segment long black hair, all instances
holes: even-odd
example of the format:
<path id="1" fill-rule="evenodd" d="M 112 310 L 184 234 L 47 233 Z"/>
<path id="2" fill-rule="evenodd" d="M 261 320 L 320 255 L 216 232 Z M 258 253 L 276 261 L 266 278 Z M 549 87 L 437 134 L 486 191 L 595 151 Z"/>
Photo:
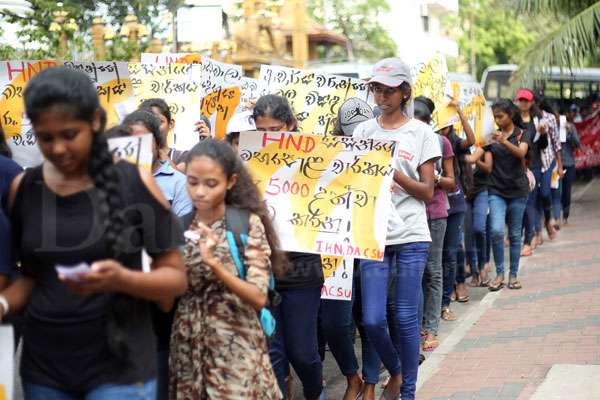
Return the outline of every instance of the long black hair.
<path id="1" fill-rule="evenodd" d="M 92 124 L 100 112 L 100 104 L 96 89 L 87 75 L 81 72 L 63 67 L 58 67 L 45 70 L 34 76 L 27 86 L 24 93 L 25 106 L 27 115 L 34 125 L 38 122 L 42 114 L 57 107 L 68 113 L 74 118 Z M 100 130 L 94 133 L 88 168 L 88 172 L 94 182 L 98 196 L 98 202 L 99 221 L 104 224 L 105 236 L 109 252 L 117 259 L 122 252 L 120 236 L 125 229 L 125 221 L 120 211 L 124 208 L 120 187 L 119 176 L 113 163 L 113 159 L 109 151 L 106 138 Z"/>
<path id="2" fill-rule="evenodd" d="M 269 94 L 260 97 L 255 104 L 253 111 L 253 118 L 255 122 L 258 117 L 269 117 L 280 121 L 292 127 L 292 131 L 297 130 L 297 121 L 293 111 L 287 99 L 284 97 L 278 95 Z"/>
<path id="3" fill-rule="evenodd" d="M 164 139 L 160 131 L 160 120 L 156 115 L 149 111 L 142 109 L 133 112 L 125 117 L 121 124 L 129 129 L 133 125 L 141 124 L 152 134 L 155 141 L 158 149 L 161 149 L 164 145 Z"/>
<path id="4" fill-rule="evenodd" d="M 45 112 L 57 109 L 69 113 L 74 119 L 84 121 L 92 124 L 101 112 L 99 100 L 96 89 L 87 75 L 81 72 L 63 67 L 58 67 L 45 70 L 36 75 L 28 84 L 24 93 L 26 112 L 34 126 Z M 120 178 L 107 144 L 107 140 L 102 131 L 103 125 L 101 120 L 100 129 L 94 132 L 88 167 L 88 173 L 94 182 L 97 196 L 96 211 L 103 228 L 108 254 L 117 259 L 123 254 L 126 240 L 122 240 L 123 233 L 128 226 L 122 212 L 124 204 Z M 130 351 L 126 341 L 125 327 L 133 312 L 137 311 L 136 304 L 129 296 L 117 294 L 109 307 L 106 326 L 109 346 L 114 356 L 118 359 L 125 360 Z"/>
<path id="5" fill-rule="evenodd" d="M 498 109 L 509 115 L 515 126 L 521 129 L 527 129 L 522 119 L 521 114 L 519 109 L 512 100 L 506 98 L 502 98 L 494 102 L 492 106 L 492 110 Z"/>
<path id="6" fill-rule="evenodd" d="M 271 249 L 271 262 L 274 274 L 279 277 L 285 272 L 286 262 L 286 258 L 281 250 L 278 238 L 266 205 L 259 193 L 257 188 L 242 161 L 229 144 L 223 141 L 211 139 L 207 139 L 198 143 L 187 153 L 186 166 L 194 159 L 200 157 L 208 157 L 220 165 L 225 173 L 228 180 L 234 175 L 237 176 L 236 184 L 227 192 L 225 200 L 226 205 L 249 211 L 259 217 L 264 227 L 266 236 Z"/>

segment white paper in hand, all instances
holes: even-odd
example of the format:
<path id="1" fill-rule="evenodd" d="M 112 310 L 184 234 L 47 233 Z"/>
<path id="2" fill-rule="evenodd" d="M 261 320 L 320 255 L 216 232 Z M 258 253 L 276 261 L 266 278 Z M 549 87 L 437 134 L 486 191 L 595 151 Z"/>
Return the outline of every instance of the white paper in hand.
<path id="1" fill-rule="evenodd" d="M 65 279 L 76 281 L 80 280 L 82 276 L 90 272 L 91 271 L 89 263 L 82 262 L 75 265 L 64 265 L 56 264 L 55 268 L 58 274 Z"/>
<path id="2" fill-rule="evenodd" d="M 184 237 L 189 240 L 192 241 L 196 242 L 200 240 L 201 236 L 195 232 L 190 230 L 186 230 L 184 233 Z"/>

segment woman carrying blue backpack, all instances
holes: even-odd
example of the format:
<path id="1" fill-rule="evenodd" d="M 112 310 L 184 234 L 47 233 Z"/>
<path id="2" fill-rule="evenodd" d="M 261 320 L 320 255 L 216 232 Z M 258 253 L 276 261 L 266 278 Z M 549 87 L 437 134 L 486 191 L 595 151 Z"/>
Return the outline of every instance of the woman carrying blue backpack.
<path id="1" fill-rule="evenodd" d="M 264 308 L 268 303 L 273 271 L 277 276 L 284 265 L 282 255 L 278 250 L 278 241 L 264 203 L 241 161 L 225 141 L 206 140 L 199 143 L 189 152 L 186 163 L 187 187 L 194 206 L 194 213 L 184 219 L 186 234 L 184 259 L 188 269 L 189 290 L 180 298 L 173 326 L 170 359 L 170 399 L 282 399 L 268 354 L 266 335 L 272 333 L 266 323 L 269 312 Z"/>

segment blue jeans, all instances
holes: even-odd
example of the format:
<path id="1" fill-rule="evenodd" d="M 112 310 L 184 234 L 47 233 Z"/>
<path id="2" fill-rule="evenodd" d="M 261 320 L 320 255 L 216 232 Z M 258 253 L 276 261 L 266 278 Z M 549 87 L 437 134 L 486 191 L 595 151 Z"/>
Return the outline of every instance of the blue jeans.
<path id="1" fill-rule="evenodd" d="M 443 279 L 442 256 L 444 239 L 447 222 L 446 218 L 442 218 L 429 221 L 430 234 L 432 239 L 422 283 L 423 291 L 423 328 L 428 332 L 434 335 L 438 333 L 443 290 Z"/>
<path id="2" fill-rule="evenodd" d="M 369 339 L 364 326 L 362 314 L 362 289 L 360 268 L 355 269 L 353 287 L 354 300 L 353 311 L 354 321 L 358 329 L 361 339 L 361 347 L 363 367 L 362 372 L 364 382 L 373 385 L 377 384 L 379 380 L 379 369 L 381 365 L 381 361 L 373 344 Z"/>
<path id="3" fill-rule="evenodd" d="M 527 197 L 511 198 L 505 198 L 494 194 L 490 194 L 489 199 L 492 247 L 497 275 L 504 275 L 504 232 L 505 224 L 508 224 L 508 231 L 510 246 L 510 277 L 516 277 L 518 273 L 520 256 L 521 236 L 521 232 L 523 216 L 527 202 Z"/>
<path id="4" fill-rule="evenodd" d="M 561 199 L 562 207 L 563 218 L 568 219 L 570 214 L 571 196 L 573 183 L 574 183 L 576 175 L 576 166 L 568 166 L 570 167 L 565 167 L 566 171 L 563 179 L 561 183 L 562 187 Z"/>
<path id="5" fill-rule="evenodd" d="M 322 363 L 318 350 L 317 327 L 321 292 L 321 288 L 294 289 L 280 290 L 281 302 L 273 311 L 276 322 L 276 330 L 271 340 L 269 353 L 274 372 L 281 390 L 285 394 L 285 379 L 289 374 L 289 363 L 293 367 L 303 385 L 304 395 L 307 399 L 315 399 L 322 393 Z"/>
<path id="6" fill-rule="evenodd" d="M 536 185 L 534 189 L 529 195 L 525 215 L 525 238 L 524 243 L 528 245 L 531 244 L 532 239 L 535 234 L 541 232 L 541 220 L 543 216 L 546 221 L 550 220 L 552 202 L 551 187 L 551 177 L 556 161 L 553 162 L 548 170 L 542 173 L 541 168 L 536 168 L 530 169 L 536 178 Z"/>
<path id="7" fill-rule="evenodd" d="M 472 274 L 478 276 L 480 272 L 484 268 L 486 263 L 489 259 L 487 252 L 486 234 L 489 204 L 488 203 L 488 192 L 485 190 L 477 194 L 473 200 L 467 203 L 468 209 L 465 218 L 465 244 L 467 257 L 471 270 Z"/>
<path id="8" fill-rule="evenodd" d="M 78 400 L 82 399 L 89 400 L 112 400 L 116 399 L 131 400 L 156 400 L 156 381 L 152 380 L 145 383 L 127 385 L 107 384 L 101 385 L 84 393 L 78 392 L 73 392 L 56 389 L 48 386 L 40 385 L 27 382 L 23 382 L 24 400 Z"/>
<path id="9" fill-rule="evenodd" d="M 362 305 L 363 321 L 366 332 L 386 368 L 392 376 L 402 373 L 403 381 L 401 389 L 402 398 L 406 400 L 414 399 L 416 385 L 420 343 L 418 313 L 418 309 L 421 283 L 430 244 L 425 241 L 398 245 L 386 246 L 384 261 L 361 260 Z M 387 310 L 387 291 L 389 280 L 394 274 L 396 278 L 390 312 L 392 320 L 388 331 Z M 365 365 L 364 369 L 370 369 L 369 373 L 374 375 L 378 365 Z"/>
<path id="10" fill-rule="evenodd" d="M 456 213 L 448 216 L 446 232 L 444 240 L 442 262 L 444 275 L 443 280 L 444 290 L 442 300 L 442 307 L 450 306 L 451 294 L 455 285 L 459 242 L 461 226 L 462 226 L 464 218 L 464 213 Z"/>
<path id="11" fill-rule="evenodd" d="M 335 300 L 321 300 L 319 315 L 319 321 L 320 329 L 323 339 L 328 345 L 343 375 L 348 377 L 356 374 L 359 368 L 357 359 L 354 348 L 354 340 L 353 317 L 352 311 L 353 301 Z"/>

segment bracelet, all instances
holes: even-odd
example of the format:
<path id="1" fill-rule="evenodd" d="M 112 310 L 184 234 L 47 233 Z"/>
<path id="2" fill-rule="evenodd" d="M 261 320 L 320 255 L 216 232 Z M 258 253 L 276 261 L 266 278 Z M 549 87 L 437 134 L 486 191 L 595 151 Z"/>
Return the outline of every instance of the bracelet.
<path id="1" fill-rule="evenodd" d="M 2 307 L 2 316 L 6 316 L 8 314 L 9 310 L 9 305 L 7 300 L 5 296 L 1 295 L 0 296 L 0 304 Z"/>

